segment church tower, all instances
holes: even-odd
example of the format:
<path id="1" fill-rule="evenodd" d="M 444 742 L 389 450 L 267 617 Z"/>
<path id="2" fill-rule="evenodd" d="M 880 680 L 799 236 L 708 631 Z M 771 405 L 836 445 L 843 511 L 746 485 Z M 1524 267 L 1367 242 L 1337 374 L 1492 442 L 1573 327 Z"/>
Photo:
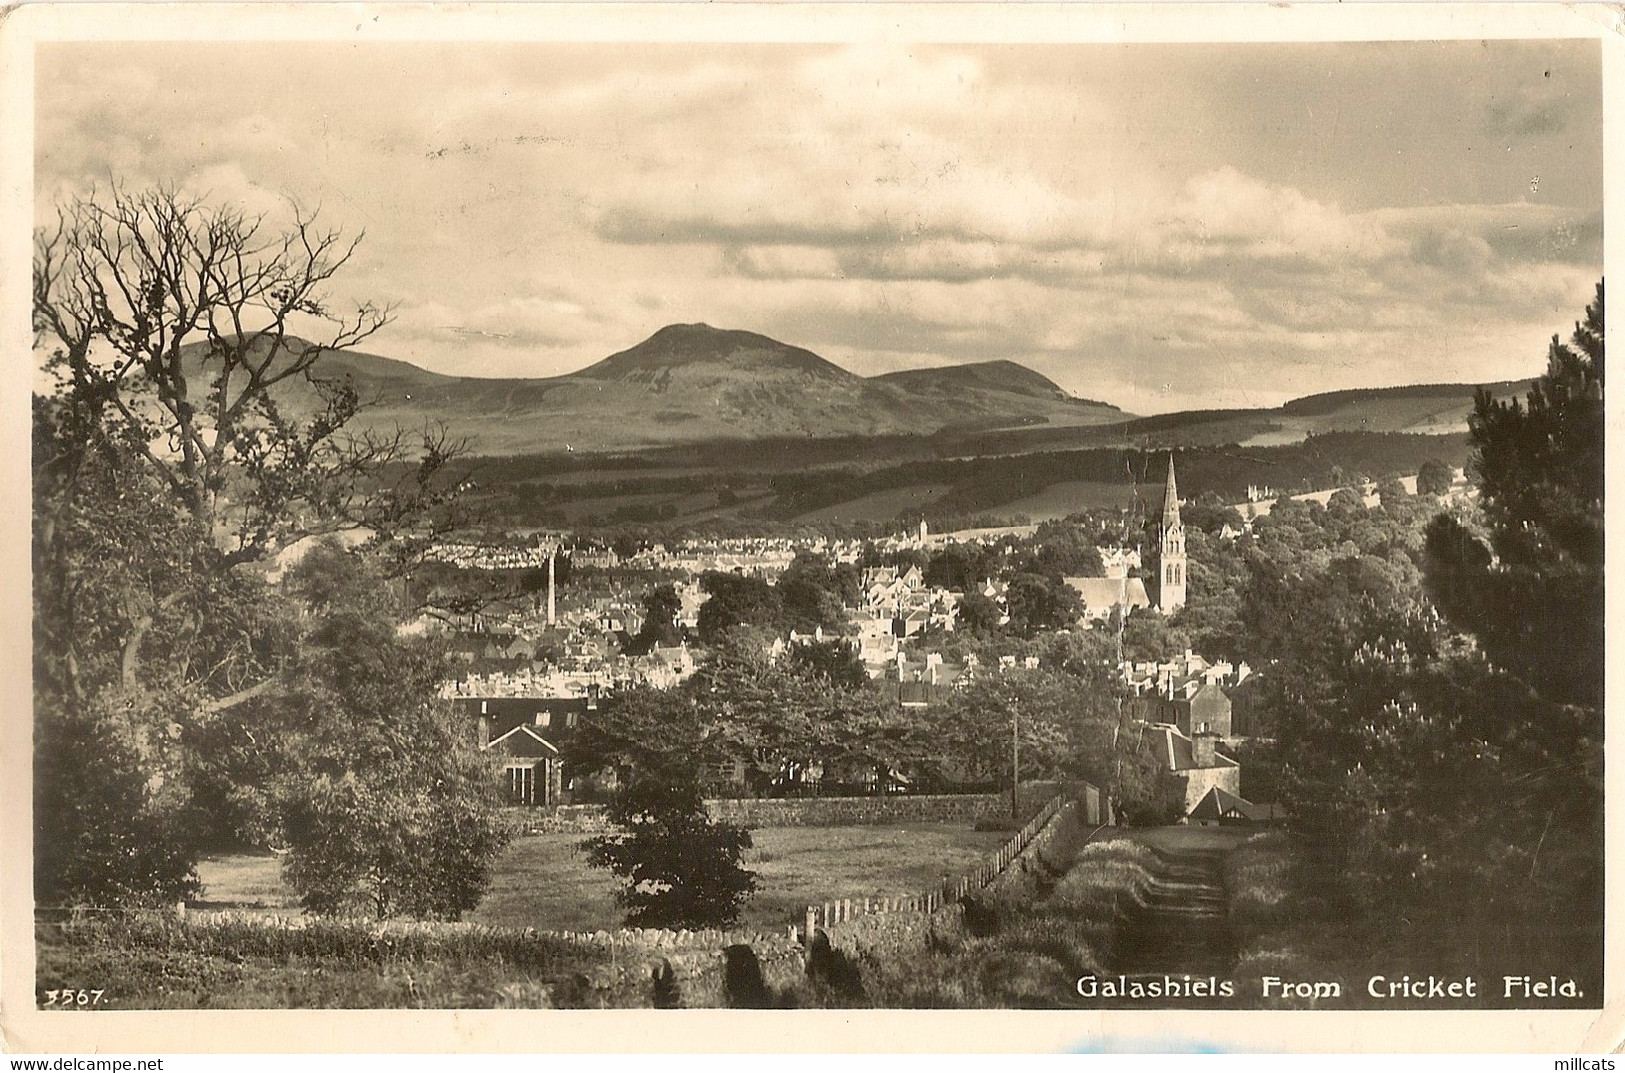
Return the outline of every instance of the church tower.
<path id="1" fill-rule="evenodd" d="M 1159 610 L 1167 615 L 1186 603 L 1186 570 L 1187 566 L 1184 529 L 1180 519 L 1179 503 L 1172 452 L 1170 452 L 1164 499 L 1161 532 L 1160 559 Z"/>

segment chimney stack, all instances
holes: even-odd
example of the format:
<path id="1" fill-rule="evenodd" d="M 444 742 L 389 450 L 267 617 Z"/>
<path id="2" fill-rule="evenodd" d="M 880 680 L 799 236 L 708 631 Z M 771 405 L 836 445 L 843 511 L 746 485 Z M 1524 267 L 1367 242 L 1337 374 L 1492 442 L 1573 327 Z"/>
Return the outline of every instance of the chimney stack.
<path id="1" fill-rule="evenodd" d="M 1218 735 L 1205 730 L 1197 733 L 1192 737 L 1192 745 L 1193 761 L 1197 767 L 1208 768 L 1216 766 L 1216 747 Z"/>
<path id="2" fill-rule="evenodd" d="M 557 546 L 550 546 L 548 558 L 548 588 L 547 623 L 550 628 L 556 624 L 556 586 L 555 563 Z"/>

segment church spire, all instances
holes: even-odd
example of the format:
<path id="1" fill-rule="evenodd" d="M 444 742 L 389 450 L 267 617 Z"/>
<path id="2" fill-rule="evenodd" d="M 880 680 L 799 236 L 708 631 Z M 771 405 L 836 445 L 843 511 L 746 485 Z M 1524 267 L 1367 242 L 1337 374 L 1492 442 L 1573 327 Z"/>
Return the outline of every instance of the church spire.
<path id="1" fill-rule="evenodd" d="M 1160 554 L 1161 564 L 1158 606 L 1165 613 L 1170 613 L 1185 605 L 1187 589 L 1187 561 L 1183 528 L 1180 517 L 1179 502 L 1172 451 L 1170 450 L 1163 511 Z"/>
<path id="2" fill-rule="evenodd" d="M 1172 450 L 1170 453 L 1165 488 L 1165 494 L 1163 508 L 1163 525 L 1165 529 L 1171 526 L 1180 525 L 1179 502 Z"/>

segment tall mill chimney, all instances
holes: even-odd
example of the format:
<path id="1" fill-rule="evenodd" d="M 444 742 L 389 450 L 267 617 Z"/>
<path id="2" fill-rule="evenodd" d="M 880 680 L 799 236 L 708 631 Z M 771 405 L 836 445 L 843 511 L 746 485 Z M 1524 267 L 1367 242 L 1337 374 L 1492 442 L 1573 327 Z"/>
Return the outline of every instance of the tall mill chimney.
<path id="1" fill-rule="evenodd" d="M 548 560 L 548 586 L 547 609 L 547 623 L 550 628 L 556 624 L 556 578 L 555 565 L 557 546 L 550 546 Z"/>

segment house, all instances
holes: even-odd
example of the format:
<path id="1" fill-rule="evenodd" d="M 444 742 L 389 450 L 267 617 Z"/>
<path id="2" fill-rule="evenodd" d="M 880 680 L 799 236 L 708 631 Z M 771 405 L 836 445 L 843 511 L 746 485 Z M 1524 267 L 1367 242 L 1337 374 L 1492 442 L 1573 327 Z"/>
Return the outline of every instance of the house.
<path id="1" fill-rule="evenodd" d="M 895 658 L 895 682 L 899 704 L 911 708 L 923 707 L 939 702 L 949 691 L 958 687 L 965 670 L 962 665 L 944 662 L 939 653 L 929 653 L 923 662 L 911 661 L 900 651 Z"/>
<path id="2" fill-rule="evenodd" d="M 665 646 L 657 642 L 648 653 L 636 662 L 636 673 L 641 680 L 657 688 L 666 689 L 674 687 L 693 675 L 697 667 L 692 651 L 684 644 Z"/>
<path id="3" fill-rule="evenodd" d="M 501 776 L 512 804 L 550 806 L 565 803 L 572 787 L 562 771 L 559 745 L 569 737 L 587 713 L 598 710 L 597 692 L 581 696 L 545 697 L 454 697 L 454 710 L 468 718 L 476 729 L 476 741 Z"/>
<path id="4" fill-rule="evenodd" d="M 1198 733 L 1189 737 L 1173 725 L 1162 725 L 1155 728 L 1163 734 L 1162 753 L 1168 771 L 1183 787 L 1183 814 L 1188 817 L 1192 811 L 1212 789 L 1219 788 L 1239 799 L 1241 768 L 1237 761 L 1217 751 L 1218 735 L 1210 733 Z"/>
<path id="5" fill-rule="evenodd" d="M 1252 671 L 1245 662 L 1234 666 L 1227 662 L 1211 662 L 1187 649 L 1182 655 L 1158 662 L 1125 662 L 1120 667 L 1121 678 L 1134 695 L 1131 704 L 1138 718 L 1145 722 L 1173 724 L 1188 736 L 1206 729 L 1228 739 L 1244 734 L 1235 712 L 1237 695 L 1244 690 L 1251 696 Z"/>
<path id="6" fill-rule="evenodd" d="M 1172 724 L 1187 736 L 1208 732 L 1227 739 L 1232 735 L 1231 700 L 1217 682 L 1193 679 L 1181 689 L 1170 684 L 1169 695 L 1147 696 L 1140 701 L 1140 717 L 1147 722 Z"/>
<path id="7" fill-rule="evenodd" d="M 501 770 L 509 802 L 518 805 L 553 805 L 562 803 L 562 769 L 558 748 L 530 724 L 518 724 L 483 747 L 492 756 L 494 765 Z"/>
<path id="8" fill-rule="evenodd" d="M 1080 621 L 1091 623 L 1107 620 L 1115 610 L 1125 614 L 1135 610 L 1149 608 L 1151 604 L 1143 579 L 1124 577 L 1064 577 L 1064 582 L 1078 594 L 1083 604 L 1083 611 Z"/>
<path id="9" fill-rule="evenodd" d="M 1218 786 L 1213 786 L 1191 810 L 1188 816 L 1189 822 L 1205 826 L 1216 823 L 1221 825 L 1266 823 L 1276 819 L 1278 811 L 1277 806 L 1252 803 Z"/>
<path id="10" fill-rule="evenodd" d="M 509 631 L 457 630 L 447 637 L 447 646 L 452 657 L 470 663 L 478 661 L 512 660 L 520 657 L 509 653 L 522 653 L 524 659 L 530 659 L 530 653 L 514 633 Z"/>

